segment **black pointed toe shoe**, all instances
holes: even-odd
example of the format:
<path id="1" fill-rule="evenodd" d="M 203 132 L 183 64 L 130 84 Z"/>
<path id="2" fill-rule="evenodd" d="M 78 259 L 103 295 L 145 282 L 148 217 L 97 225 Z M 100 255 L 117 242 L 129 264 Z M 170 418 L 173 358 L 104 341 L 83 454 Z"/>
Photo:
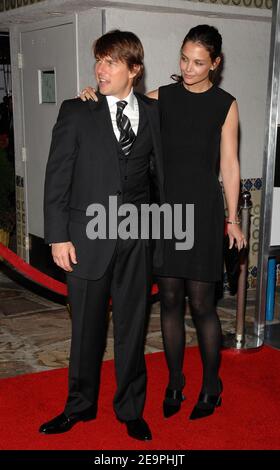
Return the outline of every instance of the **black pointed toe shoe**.
<path id="1" fill-rule="evenodd" d="M 57 434 L 66 432 L 70 430 L 77 422 L 82 421 L 84 422 L 92 420 L 96 418 L 96 407 L 90 407 L 90 408 L 82 412 L 75 416 L 69 417 L 63 413 L 57 416 L 53 419 L 41 425 L 38 432 L 45 434 Z"/>
<path id="2" fill-rule="evenodd" d="M 202 392 L 200 393 L 198 401 L 192 411 L 189 417 L 190 420 L 194 420 L 207 417 L 213 414 L 215 410 L 215 408 L 221 406 L 222 400 L 221 395 L 223 388 L 221 379 L 219 379 L 219 393 L 216 395 L 209 395 L 208 393 Z"/>
<path id="3" fill-rule="evenodd" d="M 165 398 L 163 402 L 163 413 L 165 418 L 168 418 L 180 411 L 181 407 L 181 403 L 185 400 L 185 396 L 183 395 L 182 390 L 184 388 L 185 384 L 185 378 L 183 375 L 183 382 L 182 389 L 180 390 L 173 390 L 169 388 L 167 388 L 165 394 Z"/>
<path id="4" fill-rule="evenodd" d="M 152 435 L 148 425 L 144 419 L 143 418 L 139 418 L 134 420 L 126 421 L 125 422 L 127 428 L 127 432 L 129 436 L 135 439 L 144 441 L 151 440 L 152 440 Z"/>

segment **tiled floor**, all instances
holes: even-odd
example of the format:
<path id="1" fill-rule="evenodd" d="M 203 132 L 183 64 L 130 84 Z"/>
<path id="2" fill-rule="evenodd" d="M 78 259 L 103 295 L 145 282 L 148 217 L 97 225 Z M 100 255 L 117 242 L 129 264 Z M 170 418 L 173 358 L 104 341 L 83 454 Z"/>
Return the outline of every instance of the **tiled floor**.
<path id="1" fill-rule="evenodd" d="M 10 377 L 20 374 L 46 370 L 54 368 L 67 367 L 69 354 L 71 327 L 70 315 L 62 299 L 55 299 L 51 296 L 46 297 L 46 291 L 42 297 L 42 291 L 30 283 L 21 281 L 0 262 L 0 377 Z M 160 330 L 160 316 L 159 301 L 152 304 L 145 349 L 146 353 L 152 353 L 162 350 L 162 340 Z M 218 310 L 224 333 L 235 331 L 235 317 L 236 301 L 235 297 L 226 296 L 218 303 Z M 255 304 L 254 299 L 255 293 L 252 289 L 248 294 L 246 313 L 246 330 L 253 326 Z M 195 345 L 197 340 L 195 331 L 187 306 L 186 311 L 186 345 Z M 104 360 L 111 359 L 113 355 L 113 332 L 112 321 L 110 319 L 107 344 Z M 274 323 L 279 322 L 280 312 L 280 295 L 277 291 Z"/>

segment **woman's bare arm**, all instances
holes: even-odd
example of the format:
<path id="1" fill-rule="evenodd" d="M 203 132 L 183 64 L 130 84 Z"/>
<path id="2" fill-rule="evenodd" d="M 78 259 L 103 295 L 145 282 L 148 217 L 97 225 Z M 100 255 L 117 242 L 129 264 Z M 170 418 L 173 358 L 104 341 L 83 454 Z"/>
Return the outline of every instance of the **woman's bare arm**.
<path id="1" fill-rule="evenodd" d="M 222 129 L 220 152 L 221 150 L 221 161 L 220 165 L 225 194 L 227 203 L 228 213 L 228 219 L 231 221 L 237 221 L 237 213 L 239 193 L 240 183 L 240 173 L 238 157 L 238 109 L 236 101 L 234 101 L 231 106 Z M 246 246 L 246 241 L 240 227 L 236 224 L 228 224 L 228 233 L 230 240 L 230 249 L 235 241 L 239 250 L 244 246 Z"/>
<path id="2" fill-rule="evenodd" d="M 80 92 L 79 97 L 84 101 L 90 100 L 98 101 L 98 98 L 96 94 L 96 89 L 90 86 L 87 86 Z M 158 100 L 158 89 L 157 89 L 147 93 L 146 96 L 150 97 L 150 98 Z"/>
<path id="3" fill-rule="evenodd" d="M 158 101 L 159 97 L 158 95 L 159 95 L 158 89 L 155 90 L 151 91 L 146 93 L 146 96 L 150 97 L 148 98 L 157 99 Z"/>

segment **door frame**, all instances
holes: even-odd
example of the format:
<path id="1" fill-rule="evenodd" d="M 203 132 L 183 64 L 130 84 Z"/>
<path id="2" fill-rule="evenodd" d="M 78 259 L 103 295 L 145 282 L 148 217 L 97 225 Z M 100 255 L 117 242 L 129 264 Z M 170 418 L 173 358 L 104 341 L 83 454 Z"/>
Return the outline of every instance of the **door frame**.
<path id="1" fill-rule="evenodd" d="M 256 295 L 256 303 L 254 327 L 254 332 L 263 342 L 265 337 L 266 317 L 266 303 L 268 272 L 268 265 L 269 257 L 280 256 L 280 246 L 271 245 L 271 235 L 273 200 L 273 196 L 277 138 L 277 129 L 280 124 L 280 23 L 280 0 L 275 0 L 273 4 L 271 36 L 270 51 L 270 59 L 266 110 L 264 152 L 263 167 L 263 184 L 261 204 L 260 223 L 259 249 L 258 256 L 258 270 Z"/>
<path id="2" fill-rule="evenodd" d="M 13 102 L 14 130 L 15 152 L 16 193 L 17 215 L 17 222 L 20 221 L 21 233 L 17 233 L 17 254 L 28 263 L 30 259 L 29 253 L 30 249 L 27 190 L 26 184 L 27 178 L 27 162 L 25 161 L 22 149 L 25 148 L 25 132 L 24 111 L 23 88 L 23 69 L 19 67 L 19 56 L 22 52 L 22 33 L 28 32 L 60 26 L 67 24 L 73 24 L 75 37 L 76 74 L 77 94 L 79 89 L 78 49 L 78 16 L 77 13 L 66 15 L 23 25 L 12 25 L 10 29 L 11 68 L 12 76 Z"/>

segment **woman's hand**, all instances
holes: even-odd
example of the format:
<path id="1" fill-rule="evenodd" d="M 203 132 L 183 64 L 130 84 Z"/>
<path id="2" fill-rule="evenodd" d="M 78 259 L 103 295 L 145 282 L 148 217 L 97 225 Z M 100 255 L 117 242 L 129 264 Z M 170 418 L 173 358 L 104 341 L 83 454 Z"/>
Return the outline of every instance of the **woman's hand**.
<path id="1" fill-rule="evenodd" d="M 93 100 L 97 102 L 98 100 L 98 98 L 96 94 L 96 89 L 90 86 L 86 86 L 80 93 L 79 96 L 82 100 L 82 101 Z"/>
<path id="2" fill-rule="evenodd" d="M 239 251 L 247 246 L 247 242 L 243 233 L 238 224 L 227 224 L 227 231 L 229 238 L 229 249 L 231 249 L 234 245 L 235 244 Z"/>

